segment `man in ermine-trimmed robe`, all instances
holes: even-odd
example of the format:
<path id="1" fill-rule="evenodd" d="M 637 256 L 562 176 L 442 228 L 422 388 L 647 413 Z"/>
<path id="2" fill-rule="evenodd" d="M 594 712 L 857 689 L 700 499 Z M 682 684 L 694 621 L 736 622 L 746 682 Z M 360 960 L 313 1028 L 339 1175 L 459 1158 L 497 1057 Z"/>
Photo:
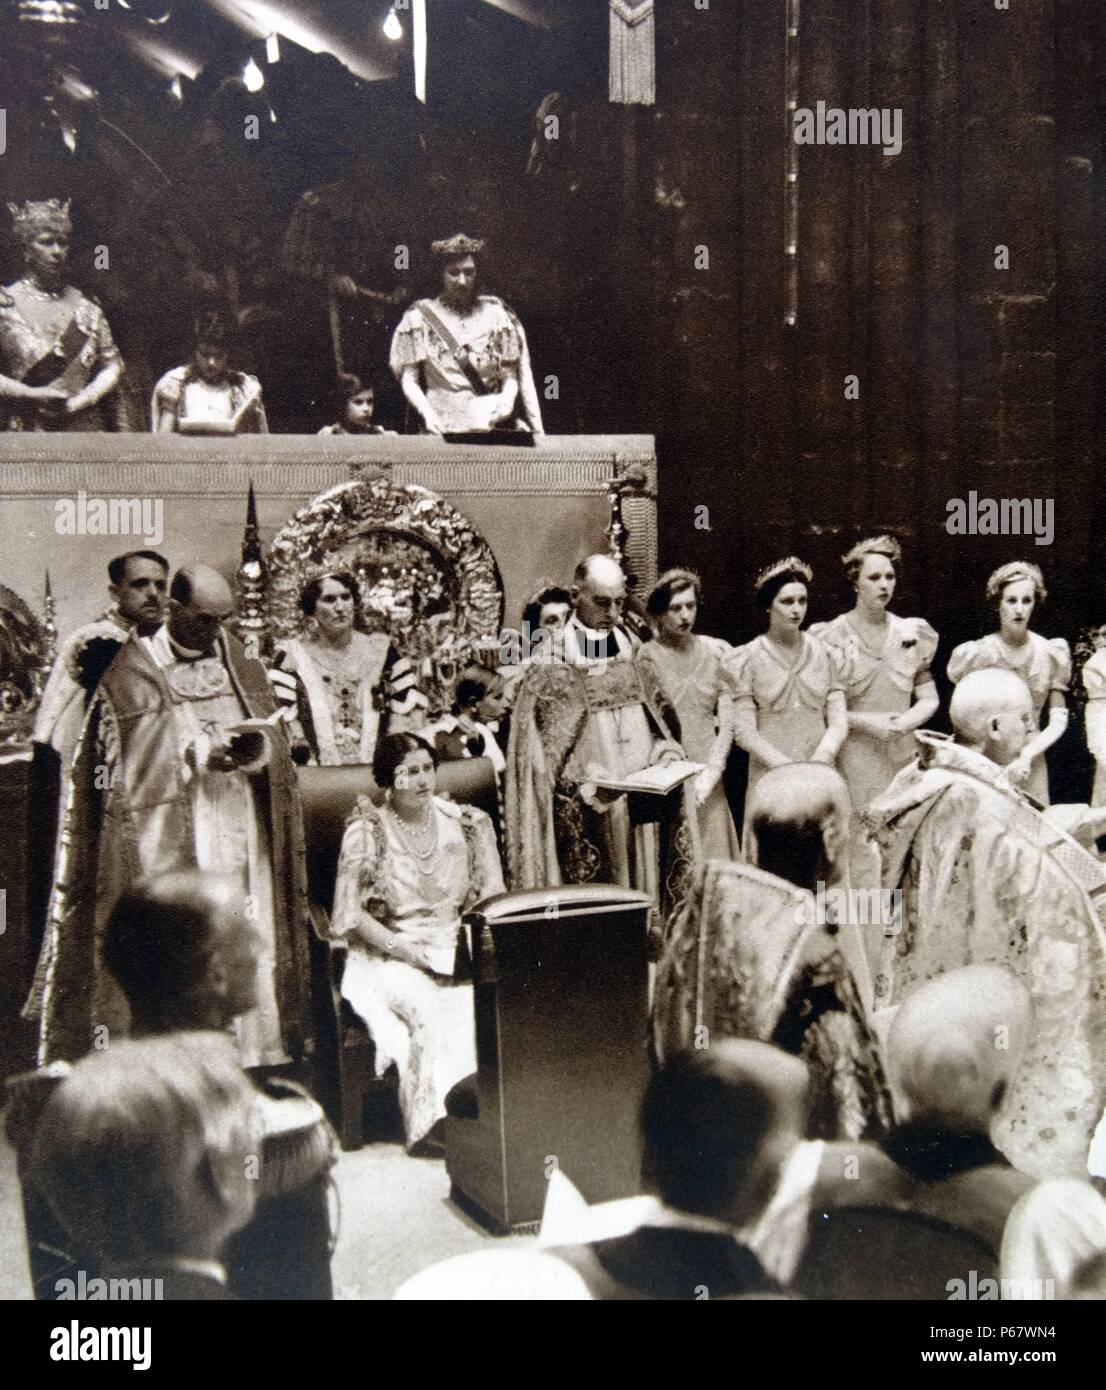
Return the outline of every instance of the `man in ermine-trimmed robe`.
<path id="1" fill-rule="evenodd" d="M 647 866 L 635 863 L 635 847 L 627 796 L 609 793 L 596 785 L 604 776 L 617 778 L 682 756 L 669 710 L 650 666 L 635 661 L 633 639 L 618 626 L 625 598 L 625 579 L 619 566 L 607 556 L 595 554 L 578 565 L 572 590 L 574 612 L 550 652 L 529 666 L 520 684 L 512 718 L 506 785 L 507 844 L 511 887 L 517 889 L 569 883 L 604 882 L 643 887 L 649 880 Z M 678 863 L 685 867 L 690 845 L 682 812 L 674 818 L 669 838 L 668 897 L 673 896 Z"/>
<path id="2" fill-rule="evenodd" d="M 39 1062 L 78 1058 L 108 1035 L 125 1033 L 129 1019 L 121 993 L 102 963 L 103 926 L 118 896 L 140 878 L 187 868 L 232 876 L 241 884 L 263 944 L 259 964 L 259 1006 L 236 1023 L 243 1066 L 271 1065 L 302 1058 L 309 1032 L 309 931 L 303 863 L 302 821 L 291 761 L 264 670 L 221 625 L 234 609 L 230 588 L 217 572 L 199 564 L 178 571 L 171 586 L 169 622 L 148 639 L 130 635 L 100 681 L 74 760 L 50 915 L 29 1009 L 40 1018 Z"/>

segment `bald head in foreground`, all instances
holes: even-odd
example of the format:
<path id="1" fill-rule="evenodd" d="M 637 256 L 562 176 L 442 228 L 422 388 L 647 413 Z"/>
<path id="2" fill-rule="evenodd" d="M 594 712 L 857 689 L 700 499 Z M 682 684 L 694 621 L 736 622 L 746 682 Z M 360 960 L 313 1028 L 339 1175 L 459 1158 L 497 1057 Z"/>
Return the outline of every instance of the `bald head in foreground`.
<path id="1" fill-rule="evenodd" d="M 1025 682 L 1016 673 L 1000 668 L 989 668 L 968 673 L 955 688 L 950 705 L 950 715 L 958 742 L 985 756 L 1000 766 L 1007 766 L 1017 758 L 1035 730 L 1036 726 L 1031 694 Z"/>
<path id="2" fill-rule="evenodd" d="M 1004 1102 L 1030 1039 L 1033 1023 L 1033 1007 L 1028 988 L 1006 968 L 991 964 L 974 964 L 951 970 L 917 987 L 906 998 L 894 1018 L 887 1041 L 889 1076 L 901 1116 L 953 1131 L 985 1133 Z"/>

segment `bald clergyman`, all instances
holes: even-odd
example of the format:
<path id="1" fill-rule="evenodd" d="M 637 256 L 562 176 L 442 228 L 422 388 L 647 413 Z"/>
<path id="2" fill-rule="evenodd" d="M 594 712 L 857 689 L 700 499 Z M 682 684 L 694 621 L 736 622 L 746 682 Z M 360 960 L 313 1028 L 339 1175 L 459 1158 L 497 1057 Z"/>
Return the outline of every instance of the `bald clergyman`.
<path id="1" fill-rule="evenodd" d="M 674 716 L 663 697 L 652 665 L 635 660 L 636 641 L 620 626 L 627 588 L 621 568 L 607 555 L 591 555 L 577 566 L 571 591 L 573 612 L 561 634 L 529 666 L 520 684 L 513 713 L 506 783 L 507 840 L 511 887 L 529 888 L 566 883 L 601 882 L 643 887 L 648 878 L 645 866 L 637 864 L 627 798 L 601 789 L 603 777 L 616 779 L 683 755 L 673 729 Z M 672 825 L 673 863 L 687 863 L 681 857 L 681 818 Z"/>
<path id="2" fill-rule="evenodd" d="M 168 622 L 153 635 L 124 645 L 101 679 L 74 761 L 50 915 L 29 1010 L 40 1022 L 39 1060 L 74 1059 L 127 1030 L 126 1002 L 102 962 L 103 929 L 114 903 L 137 879 L 188 868 L 226 875 L 239 882 L 261 941 L 258 1007 L 236 1022 L 243 1066 L 271 1065 L 301 1058 L 308 1032 L 309 937 L 302 850 L 302 820 L 291 759 L 279 723 L 265 671 L 223 625 L 233 612 L 232 589 L 218 572 L 199 563 L 177 571 L 170 588 Z"/>

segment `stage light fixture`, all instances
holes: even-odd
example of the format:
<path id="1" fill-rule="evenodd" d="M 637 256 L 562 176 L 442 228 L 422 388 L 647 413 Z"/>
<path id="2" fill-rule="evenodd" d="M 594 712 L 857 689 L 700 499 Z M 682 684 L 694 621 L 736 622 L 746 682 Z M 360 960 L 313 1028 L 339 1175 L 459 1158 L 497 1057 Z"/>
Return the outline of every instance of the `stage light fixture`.
<path id="1" fill-rule="evenodd" d="M 266 56 L 267 60 L 271 65 L 280 61 L 280 54 L 279 37 L 275 32 L 268 35 L 266 42 Z"/>
<path id="2" fill-rule="evenodd" d="M 251 56 L 243 69 L 242 78 L 249 92 L 255 93 L 261 90 L 265 83 L 265 78 L 263 72 Z"/>
<path id="3" fill-rule="evenodd" d="M 394 7 L 392 5 L 382 26 L 385 36 L 392 41 L 399 41 L 403 36 L 404 30 Z"/>
<path id="4" fill-rule="evenodd" d="M 160 0 L 118 0 L 120 7 L 133 13 L 150 24 L 159 26 L 168 22 L 172 15 L 171 5 L 164 3 Z"/>

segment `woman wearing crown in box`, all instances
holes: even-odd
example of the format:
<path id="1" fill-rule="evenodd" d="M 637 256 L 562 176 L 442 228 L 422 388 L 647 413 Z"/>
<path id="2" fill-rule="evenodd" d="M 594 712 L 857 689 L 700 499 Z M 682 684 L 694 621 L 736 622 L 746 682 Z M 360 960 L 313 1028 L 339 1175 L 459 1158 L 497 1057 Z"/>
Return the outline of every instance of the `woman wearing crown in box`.
<path id="1" fill-rule="evenodd" d="M 124 366 L 102 309 L 65 280 L 71 229 L 69 203 L 51 199 L 45 202 L 28 202 L 20 206 L 9 204 L 16 238 L 23 247 L 26 273 L 0 292 L 0 427 L 15 430 L 99 431 L 105 428 L 99 403 L 118 387 Z"/>

